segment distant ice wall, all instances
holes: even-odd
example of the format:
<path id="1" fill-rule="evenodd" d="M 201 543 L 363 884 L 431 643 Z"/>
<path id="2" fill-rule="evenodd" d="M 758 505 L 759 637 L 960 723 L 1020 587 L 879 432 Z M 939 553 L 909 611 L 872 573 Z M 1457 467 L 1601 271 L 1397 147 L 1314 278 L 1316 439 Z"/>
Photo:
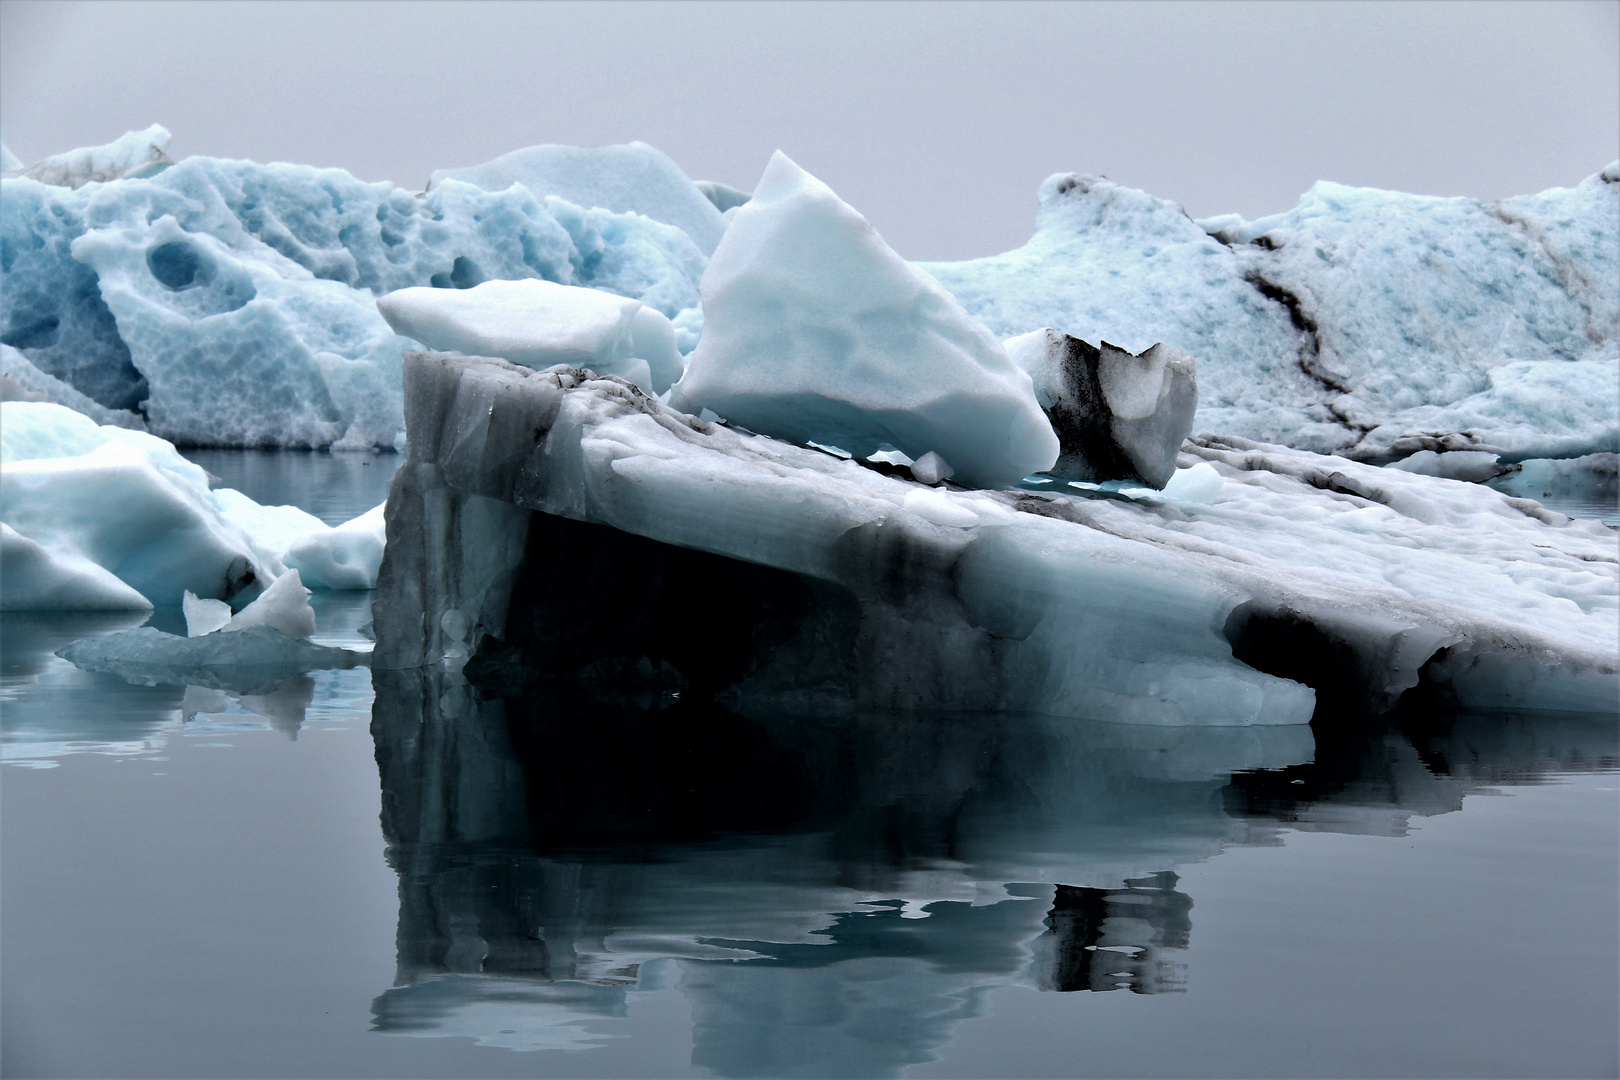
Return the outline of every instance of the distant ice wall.
<path id="1" fill-rule="evenodd" d="M 923 264 L 979 319 L 1007 338 L 1049 326 L 1089 340 L 1104 338 L 1136 351 L 1160 341 L 1199 360 L 1200 409 L 1195 428 L 1381 462 L 1420 450 L 1482 449 L 1514 460 L 1620 450 L 1620 166 L 1619 162 L 1575 186 L 1497 202 L 1419 196 L 1319 182 L 1290 212 L 1248 222 L 1234 215 L 1194 222 L 1177 205 L 1098 177 L 1059 173 L 1041 185 L 1036 231 L 1025 247 L 968 262 Z"/>
<path id="2" fill-rule="evenodd" d="M 74 187 L 29 178 L 34 169 L 5 179 L 0 209 L 0 341 L 17 349 L 34 367 L 106 408 L 143 414 L 153 432 L 183 444 L 391 447 L 402 433 L 398 356 L 413 343 L 392 333 L 375 310 L 375 297 L 408 286 L 467 288 L 487 280 L 535 278 L 614 291 L 692 325 L 706 255 L 685 231 L 640 214 L 580 205 L 515 184 L 496 191 L 448 178 L 420 197 L 386 183 L 365 184 L 342 170 L 194 157 L 137 178 L 89 181 Z M 98 151 L 76 151 L 64 158 L 99 160 Z M 695 187 L 691 198 L 719 218 Z"/>

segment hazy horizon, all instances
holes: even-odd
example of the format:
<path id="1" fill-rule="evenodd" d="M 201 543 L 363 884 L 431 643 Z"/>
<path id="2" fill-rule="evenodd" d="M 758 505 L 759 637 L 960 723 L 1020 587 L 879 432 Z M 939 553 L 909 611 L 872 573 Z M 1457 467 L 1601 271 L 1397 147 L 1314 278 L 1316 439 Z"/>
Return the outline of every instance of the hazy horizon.
<path id="1" fill-rule="evenodd" d="M 204 154 L 337 167 L 419 191 L 432 168 L 470 165 L 536 142 L 600 145 L 642 139 L 670 154 L 689 175 L 751 189 L 773 150 L 781 148 L 861 210 L 903 255 L 922 260 L 987 255 L 1021 245 L 1032 229 L 1037 184 L 1054 171 L 1094 172 L 1182 204 L 1195 218 L 1233 211 L 1251 218 L 1288 209 L 1317 179 L 1430 194 L 1496 198 L 1574 184 L 1620 156 L 1620 2 L 1461 4 L 645 4 L 474 4 L 54 3 L 0 2 L 0 126 L 11 149 L 28 161 L 161 122 L 174 134 L 173 155 Z"/>

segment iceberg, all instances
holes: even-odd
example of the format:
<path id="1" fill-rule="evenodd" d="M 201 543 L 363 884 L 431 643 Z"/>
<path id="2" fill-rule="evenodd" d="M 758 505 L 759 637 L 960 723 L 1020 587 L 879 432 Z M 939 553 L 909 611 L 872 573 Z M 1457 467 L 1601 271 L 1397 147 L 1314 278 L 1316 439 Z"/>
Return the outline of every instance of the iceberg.
<path id="1" fill-rule="evenodd" d="M 0 610 L 8 612 L 31 611 L 87 611 L 150 610 L 152 606 L 147 599 L 116 576 L 85 557 L 68 552 L 54 551 L 18 533 L 7 524 L 0 522 Z"/>
<path id="2" fill-rule="evenodd" d="M 1090 341 L 1105 338 L 1137 351 L 1157 341 L 1200 360 L 1200 429 L 1382 463 L 1421 449 L 1494 451 L 1507 459 L 1569 456 L 1620 449 L 1616 364 L 1620 340 L 1620 168 L 1617 163 L 1573 187 L 1498 202 L 1428 197 L 1318 183 L 1292 211 L 1250 223 L 1233 215 L 1194 222 L 1174 204 L 1095 176 L 1059 173 L 1041 185 L 1035 235 L 1023 248 L 963 263 L 922 263 L 972 315 L 1006 338 L 1049 326 Z"/>
<path id="3" fill-rule="evenodd" d="M 450 180 L 465 182 L 490 191 L 500 191 L 517 184 L 541 197 L 552 196 L 580 206 L 594 206 L 618 213 L 633 213 L 681 229 L 706 256 L 712 254 L 727 226 L 721 216 L 727 196 L 712 184 L 708 189 L 690 180 L 668 156 L 644 142 L 595 148 L 542 145 L 514 151 L 484 164 L 465 168 L 436 170 L 431 176 L 428 191 Z M 726 187 L 733 200 L 739 193 Z"/>
<path id="4" fill-rule="evenodd" d="M 1037 398 L 1060 440 L 1061 452 L 1051 474 L 1081 481 L 1136 481 L 1162 489 L 1175 472 L 1177 455 L 1193 425 L 1197 402 L 1194 361 L 1158 344 L 1136 356 L 1104 341 L 1099 348 L 1048 327 L 1004 342 L 1009 357 L 1032 378 Z"/>
<path id="5" fill-rule="evenodd" d="M 420 197 L 386 183 L 366 184 L 340 170 L 191 157 L 150 175 L 92 183 L 73 189 L 8 174 L 0 207 L 0 338 L 34 368 L 103 408 L 125 413 L 161 436 L 189 445 L 392 448 L 401 432 L 398 357 L 412 342 L 394 335 L 375 308 L 376 297 L 408 287 L 468 288 L 496 279 L 540 279 L 616 292 L 691 327 L 706 252 L 679 228 L 636 213 L 604 209 L 607 192 L 578 204 L 517 185 L 493 191 L 448 178 Z M 711 204 L 693 187 L 690 198 L 718 218 Z M 79 402 L 48 392 L 50 398 L 75 407 Z"/>
<path id="6" fill-rule="evenodd" d="M 166 441 L 145 432 L 98 424 L 76 411 L 50 402 L 0 402 L 0 519 L 7 527 L 5 573 L 0 576 L 0 610 L 115 610 L 180 604 L 185 594 L 241 606 L 294 568 L 322 589 L 373 588 L 384 545 L 381 507 L 334 528 L 294 506 L 262 506 L 231 488 L 210 489 L 208 475 Z"/>
<path id="7" fill-rule="evenodd" d="M 998 487 L 1050 467 L 1058 456 L 1058 441 L 1035 399 L 1029 377 L 1008 359 L 1000 343 L 932 280 L 894 253 L 865 219 L 781 152 L 774 155 L 750 201 L 739 209 L 702 279 L 704 333 L 670 402 L 692 413 L 708 410 L 756 432 L 798 442 L 834 445 L 862 458 L 891 446 L 916 459 L 935 452 L 966 485 Z"/>
<path id="8" fill-rule="evenodd" d="M 173 163 L 167 152 L 172 135 L 158 124 L 141 131 L 133 131 L 104 146 L 83 148 L 46 158 L 25 168 L 7 152 L 2 171 L 52 185 L 76 189 L 88 183 L 101 183 L 128 178 L 141 178 L 157 174 Z"/>
<path id="9" fill-rule="evenodd" d="M 366 590 L 374 588 L 385 545 L 384 507 L 380 505 L 340 525 L 311 530 L 294 539 L 281 553 L 281 560 L 289 569 L 299 572 L 304 583 L 311 587 L 330 590 Z"/>
<path id="10" fill-rule="evenodd" d="M 366 657 L 351 651 L 295 639 L 269 625 L 257 625 L 235 633 L 215 632 L 196 637 L 182 637 L 145 626 L 76 641 L 58 651 L 57 655 L 85 670 L 110 673 L 138 684 L 174 683 L 252 695 L 269 694 L 308 671 L 351 668 L 363 664 Z"/>
<path id="11" fill-rule="evenodd" d="M 414 287 L 385 295 L 376 301 L 379 311 L 397 333 L 421 342 L 431 349 L 497 357 L 535 368 L 564 364 L 622 376 L 654 395 L 666 392 L 685 370 L 673 328 L 663 315 L 635 300 L 602 291 L 530 279 L 486 282 L 465 291 Z"/>
<path id="12" fill-rule="evenodd" d="M 0 401 L 22 401 L 45 402 L 65 406 L 91 419 L 98 425 L 110 425 L 145 431 L 144 419 L 133 412 L 105 407 L 59 379 L 41 371 L 20 352 L 8 345 L 0 344 Z"/>
<path id="13" fill-rule="evenodd" d="M 60 556 L 82 557 L 107 570 L 155 606 L 178 604 L 187 589 L 199 596 L 240 603 L 252 599 L 282 571 L 281 565 L 212 501 L 204 471 L 181 457 L 171 444 L 145 433 L 96 424 L 64 407 L 45 403 L 5 402 L 0 411 L 0 519 L 17 532 Z M 8 576 L 0 604 L 11 607 L 13 585 Z"/>
<path id="14" fill-rule="evenodd" d="M 1605 711 L 1616 701 L 1620 582 L 1612 530 L 1475 486 L 1232 438 L 1193 440 L 1165 491 L 968 491 L 927 487 L 858 462 L 713 424 L 669 408 L 620 383 L 561 367 L 540 373 L 495 359 L 420 353 L 405 358 L 411 457 L 395 476 L 386 510 L 389 536 L 374 606 L 378 668 L 405 669 L 442 662 L 500 676 L 718 697 L 741 708 L 814 712 L 847 708 L 1008 710 L 1155 724 L 1301 724 L 1322 704 L 1381 713 L 1419 685 L 1437 686 L 1467 702 Z"/>

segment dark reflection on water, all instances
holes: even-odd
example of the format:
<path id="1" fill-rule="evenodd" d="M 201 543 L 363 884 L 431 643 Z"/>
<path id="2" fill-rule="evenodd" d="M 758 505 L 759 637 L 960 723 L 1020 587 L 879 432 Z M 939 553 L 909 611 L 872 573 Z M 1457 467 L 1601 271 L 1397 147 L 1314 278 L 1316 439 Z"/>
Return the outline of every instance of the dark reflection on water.
<path id="1" fill-rule="evenodd" d="M 694 1063 L 724 1075 L 881 1075 L 933 1058 L 993 988 L 1015 983 L 1053 992 L 1171 993 L 1186 988 L 1180 956 L 1196 946 L 1194 898 L 1179 890 L 1175 869 L 1237 844 L 1276 843 L 1282 828 L 1400 834 L 1412 816 L 1454 811 L 1465 793 L 1575 769 L 1616 768 L 1615 726 L 1603 718 L 1456 715 L 1337 723 L 1314 739 L 1310 728 L 1165 729 L 1000 716 L 743 717 L 712 703 L 637 707 L 536 691 L 487 701 L 456 674 L 377 672 L 373 723 L 389 861 L 400 877 L 397 983 L 373 1003 L 377 1032 L 462 1037 L 516 1049 L 586 1049 L 607 1039 L 592 1022 L 624 1016 L 634 994 L 674 984 L 694 1010 Z"/>

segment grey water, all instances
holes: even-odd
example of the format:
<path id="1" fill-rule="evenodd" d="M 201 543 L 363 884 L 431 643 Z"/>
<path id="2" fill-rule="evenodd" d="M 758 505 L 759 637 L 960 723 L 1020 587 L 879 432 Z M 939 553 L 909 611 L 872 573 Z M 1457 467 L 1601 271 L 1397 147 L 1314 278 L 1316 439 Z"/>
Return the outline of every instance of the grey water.
<path id="1" fill-rule="evenodd" d="M 1458 713 L 1420 704 L 1381 721 L 1321 715 L 1311 728 L 1187 730 L 1003 716 L 742 717 L 716 707 L 651 708 L 553 697 L 487 698 L 456 675 L 322 671 L 256 697 L 81 673 L 52 654 L 71 639 L 130 626 L 140 617 L 56 615 L 0 619 L 0 1074 L 17 1076 L 1614 1076 L 1620 1068 L 1620 737 L 1615 718 L 1525 713 Z M 295 502 L 333 522 L 375 506 L 398 457 L 208 453 L 193 459 L 261 502 Z M 363 649 L 370 593 L 317 593 L 318 641 Z"/>

